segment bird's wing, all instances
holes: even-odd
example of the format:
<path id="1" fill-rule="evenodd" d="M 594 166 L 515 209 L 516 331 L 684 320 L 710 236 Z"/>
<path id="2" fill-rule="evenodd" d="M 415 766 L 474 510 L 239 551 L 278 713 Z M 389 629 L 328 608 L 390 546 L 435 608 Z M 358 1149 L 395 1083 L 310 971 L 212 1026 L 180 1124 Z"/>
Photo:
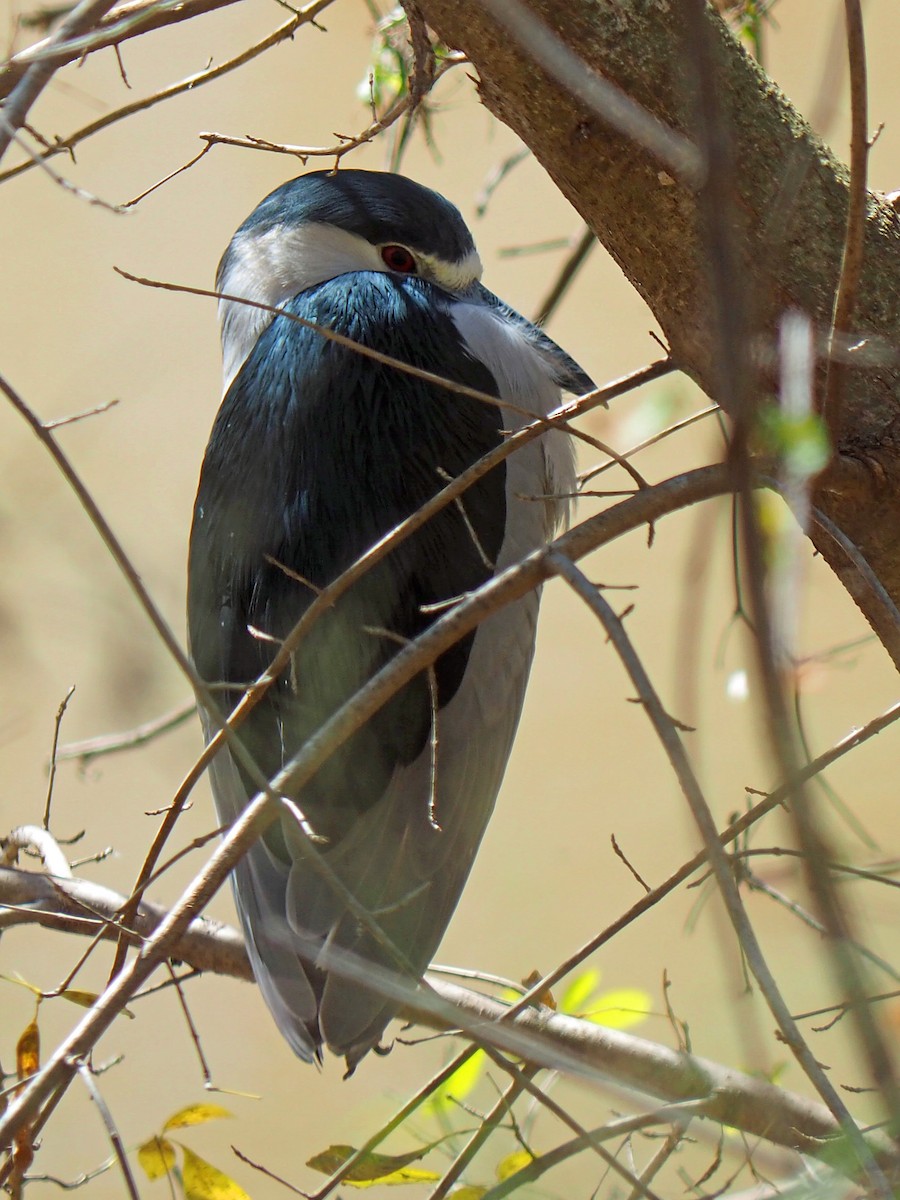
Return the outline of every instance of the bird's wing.
<path id="1" fill-rule="evenodd" d="M 594 390 L 596 385 L 592 379 L 577 362 L 539 327 L 535 325 L 481 284 L 477 284 L 473 290 L 479 302 L 497 312 L 506 322 L 517 327 L 530 341 L 535 349 L 545 360 L 559 387 L 563 390 L 577 396 Z"/>
<path id="2" fill-rule="evenodd" d="M 455 908 L 498 793 L 520 715 L 533 652 L 539 595 L 535 591 L 479 624 L 469 652 L 465 675 L 455 695 L 437 714 L 434 746 L 426 746 L 411 764 L 398 766 L 381 802 L 357 821 L 328 861 L 377 919 L 380 927 L 418 971 L 431 959 Z M 502 410 L 503 429 L 514 429 L 528 421 L 528 414 L 545 415 L 560 401 L 557 377 L 520 323 L 508 323 L 492 306 L 456 304 L 452 316 L 468 355 L 488 368 L 499 394 L 512 405 Z M 498 571 L 517 562 L 546 541 L 561 518 L 564 506 L 547 497 L 549 492 L 568 493 L 574 485 L 571 440 L 558 431 L 515 452 L 506 463 L 504 537 L 494 565 Z M 360 993 L 358 983 L 335 972 L 327 976 L 318 1015 L 324 1039 L 354 1062 L 374 1042 L 397 1006 L 372 993 Z M 288 892 L 288 913 L 302 913 L 307 929 L 314 918 L 314 933 L 326 939 L 323 959 L 334 945 L 388 966 L 391 958 L 317 882 L 308 866 L 295 856 Z M 316 894 L 322 906 L 313 915 L 308 898 Z"/>
<path id="3" fill-rule="evenodd" d="M 373 362 L 281 317 L 264 332 L 226 396 L 212 433 L 200 481 L 191 544 L 189 619 L 192 652 L 203 678 L 232 685 L 231 703 L 271 659 L 273 641 L 284 637 L 308 605 L 312 595 L 455 475 L 500 441 L 500 411 Z M 467 637 L 434 664 L 438 714 L 437 798 L 432 812 L 431 750 L 432 698 L 427 676 L 416 678 L 336 753 L 296 799 L 314 829 L 328 840 L 323 857 L 401 948 L 414 973 L 425 967 L 449 919 L 496 795 L 518 714 L 533 641 L 534 603 L 523 604 L 513 637 L 506 618 L 497 619 L 498 659 L 485 630 Z M 430 624 L 434 606 L 479 586 L 503 555 L 507 522 L 506 469 L 499 467 L 392 553 L 317 623 L 286 672 L 242 726 L 241 737 L 265 776 L 272 777 L 322 723 L 410 638 Z M 392 967 L 395 960 L 336 905 L 328 885 L 302 865 L 290 820 L 285 818 L 253 849 L 235 879 L 236 898 L 260 982 L 279 1023 L 299 1054 L 309 1058 L 322 1038 L 354 1061 L 375 1043 L 390 1014 L 380 1002 L 302 962 L 315 948 L 359 951 Z M 292 311 L 397 357 L 484 391 L 496 391 L 491 373 L 467 352 L 454 325 L 423 281 L 363 274 L 343 276 L 295 299 Z M 212 779 L 221 818 L 231 821 L 257 786 L 223 751 Z M 483 645 L 483 682 L 467 687 L 473 645 Z M 319 1025 L 309 1017 L 311 992 L 320 1003 Z M 490 700 L 491 687 L 511 696 L 499 705 Z"/>

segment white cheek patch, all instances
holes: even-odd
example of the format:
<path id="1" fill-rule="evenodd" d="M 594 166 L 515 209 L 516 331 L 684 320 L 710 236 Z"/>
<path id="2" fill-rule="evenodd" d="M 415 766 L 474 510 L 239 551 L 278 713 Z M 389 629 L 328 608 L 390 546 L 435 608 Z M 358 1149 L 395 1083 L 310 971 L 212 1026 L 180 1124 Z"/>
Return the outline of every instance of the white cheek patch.
<path id="1" fill-rule="evenodd" d="M 545 417 L 560 404 L 561 396 L 554 366 L 530 339 L 526 328 L 507 320 L 498 312 L 477 304 L 459 303 L 451 309 L 454 322 L 470 354 L 486 366 L 496 381 L 500 396 L 537 417 Z M 553 507 L 552 524 L 567 519 L 568 509 L 567 498 L 575 491 L 575 464 L 571 437 L 561 429 L 551 429 L 539 440 L 544 459 L 545 487 L 547 495 L 561 498 Z M 521 413 L 509 413 L 503 418 L 507 427 L 514 429 L 527 423 Z"/>
<path id="2" fill-rule="evenodd" d="M 480 280 L 483 268 L 480 258 L 476 250 L 472 249 L 463 259 L 453 262 L 449 262 L 420 252 L 416 255 L 421 276 L 430 280 L 451 293 L 464 291 Z"/>
<path id="3" fill-rule="evenodd" d="M 304 290 L 349 271 L 385 270 L 376 247 L 360 236 L 327 224 L 307 223 L 297 226 L 277 225 L 258 232 L 251 229 L 237 233 L 222 261 L 217 278 L 217 291 L 276 307 Z M 274 319 L 271 312 L 230 300 L 220 300 L 219 309 L 223 354 L 224 394 L 240 370 L 261 334 Z"/>
<path id="4" fill-rule="evenodd" d="M 510 399 L 536 416 L 544 416 L 559 403 L 560 389 L 552 366 L 528 336 L 527 328 L 506 319 L 498 312 L 483 305 L 462 302 L 453 306 L 450 311 L 461 337 L 472 356 L 485 364 L 494 376 L 502 397 Z"/>

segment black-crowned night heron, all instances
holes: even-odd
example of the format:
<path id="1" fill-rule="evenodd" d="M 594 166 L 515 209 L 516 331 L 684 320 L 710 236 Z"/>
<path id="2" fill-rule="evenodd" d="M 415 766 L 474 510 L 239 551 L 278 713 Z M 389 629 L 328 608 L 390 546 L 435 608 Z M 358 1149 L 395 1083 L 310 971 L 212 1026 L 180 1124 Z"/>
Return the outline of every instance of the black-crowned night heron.
<path id="1" fill-rule="evenodd" d="M 205 681 L 224 685 L 227 710 L 259 674 L 320 589 L 334 580 L 359 556 L 515 429 L 558 406 L 560 389 L 582 394 L 592 382 L 548 337 L 484 289 L 474 240 L 456 208 L 436 193 L 396 174 L 345 170 L 306 174 L 274 190 L 238 229 L 219 266 L 218 290 L 277 307 L 428 372 L 509 401 L 512 408 L 489 405 L 379 363 L 281 316 L 227 299 L 220 303 L 226 389 L 203 462 L 192 528 L 189 575 L 189 631 L 193 660 Z M 452 915 L 495 802 L 518 722 L 532 656 L 539 596 L 532 593 L 483 622 L 407 685 L 341 747 L 293 799 L 318 837 L 322 857 L 417 973 L 426 969 Z M 447 606 L 547 541 L 561 520 L 575 480 L 569 436 L 553 430 L 514 453 L 368 571 L 313 627 L 286 670 L 240 728 L 240 737 L 264 775 L 271 779 L 323 723 L 407 642 L 426 629 Z M 398 1005 L 337 970 L 340 950 L 387 969 L 395 960 L 298 851 L 296 819 L 285 812 L 240 863 L 233 875 L 235 897 L 257 980 L 281 1030 L 300 1058 L 318 1057 L 323 1044 L 346 1057 L 351 1068 L 378 1040 Z M 221 822 L 230 823 L 259 789 L 225 749 L 212 766 L 213 789 Z"/>

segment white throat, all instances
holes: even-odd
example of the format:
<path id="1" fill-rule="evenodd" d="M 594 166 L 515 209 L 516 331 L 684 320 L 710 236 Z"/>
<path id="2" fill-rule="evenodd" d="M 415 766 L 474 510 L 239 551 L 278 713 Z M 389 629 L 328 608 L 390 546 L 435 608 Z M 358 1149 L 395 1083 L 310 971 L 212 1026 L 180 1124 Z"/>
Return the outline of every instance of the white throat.
<path id="1" fill-rule="evenodd" d="M 311 222 L 295 226 L 275 225 L 262 232 L 247 230 L 236 234 L 218 270 L 217 291 L 275 308 L 298 294 L 325 281 L 353 271 L 388 272 L 378 247 L 359 235 L 328 224 Z M 224 395 L 261 335 L 273 319 L 273 312 L 231 300 L 220 300 L 219 309 L 223 354 Z M 481 277 L 481 262 L 474 249 L 458 262 L 448 262 L 410 248 L 416 259 L 418 275 L 453 293 L 466 290 Z"/>
<path id="2" fill-rule="evenodd" d="M 360 236 L 327 224 L 308 223 L 298 226 L 276 225 L 260 233 L 250 230 L 237 233 L 219 269 L 217 291 L 274 307 L 279 306 L 306 289 L 350 271 L 385 269 L 376 248 Z M 243 365 L 259 337 L 273 319 L 272 312 L 230 300 L 220 300 L 219 307 L 223 355 L 223 395 Z"/>

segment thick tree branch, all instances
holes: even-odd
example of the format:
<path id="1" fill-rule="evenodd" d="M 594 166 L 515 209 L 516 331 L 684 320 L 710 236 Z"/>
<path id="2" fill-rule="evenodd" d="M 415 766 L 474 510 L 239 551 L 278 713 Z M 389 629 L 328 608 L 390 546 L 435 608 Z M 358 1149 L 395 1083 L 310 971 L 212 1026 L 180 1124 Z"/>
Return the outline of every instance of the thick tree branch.
<path id="1" fill-rule="evenodd" d="M 515 35 L 517 3 L 484 5 L 478 0 L 421 0 L 422 14 L 443 40 L 465 52 L 479 74 L 483 103 L 529 145 L 554 180 L 596 233 L 656 315 L 677 362 L 717 399 L 713 339 L 713 303 L 697 194 L 645 148 L 617 132 L 598 104 L 587 105 L 577 80 L 565 83 L 536 61 Z M 762 363 L 771 358 L 777 320 L 786 309 L 798 308 L 811 316 L 824 342 L 831 325 L 847 227 L 849 174 L 761 69 L 735 42 L 718 16 L 708 8 L 734 162 L 735 243 L 741 274 L 750 286 L 752 324 L 748 333 Z M 883 198 L 869 193 L 862 273 L 854 311 L 853 341 L 865 336 L 867 347 L 852 354 L 855 370 L 847 372 L 842 408 L 844 436 L 836 461 L 814 497 L 817 505 L 857 546 L 896 604 L 900 599 L 900 441 L 896 396 L 900 385 L 900 216 Z M 548 33 L 662 124 L 692 138 L 678 6 L 658 0 L 619 0 L 614 4 L 585 4 L 580 0 L 527 0 L 527 13 L 543 22 Z M 887 650 L 900 666 L 900 629 L 884 614 L 854 595 Z M 850 565 L 833 541 L 812 530 L 811 537 L 845 583 Z M 501 24 L 491 10 L 514 14 Z"/>
<path id="2" fill-rule="evenodd" d="M 528 1008 L 509 1020 L 508 1006 L 431 974 L 426 981 L 441 1003 L 438 1007 L 424 995 L 421 1003 L 407 1002 L 405 1017 L 431 1028 L 448 1031 L 463 1025 L 469 1035 L 489 1044 L 504 1039 L 500 1032 L 509 1025 L 510 1035 L 524 1035 L 532 1052 L 552 1063 L 557 1056 L 563 1068 L 575 1074 L 601 1075 L 615 1085 L 667 1103 L 691 1103 L 689 1112 L 742 1130 L 781 1146 L 832 1162 L 841 1139 L 838 1125 L 824 1106 L 719 1064 L 540 1006 Z M 27 922 L 92 936 L 107 921 L 109 937 L 119 936 L 114 922 L 124 903 L 124 896 L 82 879 L 57 879 L 38 873 L 0 867 L 0 929 Z M 250 980 L 252 975 L 240 935 L 233 928 L 199 917 L 170 948 L 170 954 L 198 970 Z M 144 902 L 129 925 L 137 940 L 142 940 L 168 916 L 163 908 Z M 886 1169 L 900 1172 L 900 1157 L 880 1137 L 869 1138 L 871 1148 Z"/>
<path id="3" fill-rule="evenodd" d="M 108 889 L 81 879 L 57 877 L 0 866 L 0 932 L 24 924 L 37 924 L 49 929 L 90 936 L 103 932 L 105 937 L 114 940 L 120 936 L 122 928 L 120 920 L 127 898 Z M 187 963 L 200 970 L 249 980 L 253 978 L 244 950 L 241 936 L 234 930 L 208 918 L 196 918 L 172 946 L 170 957 Z M 137 908 L 127 925 L 137 943 L 151 935 L 168 913 L 163 907 L 144 900 Z"/>

